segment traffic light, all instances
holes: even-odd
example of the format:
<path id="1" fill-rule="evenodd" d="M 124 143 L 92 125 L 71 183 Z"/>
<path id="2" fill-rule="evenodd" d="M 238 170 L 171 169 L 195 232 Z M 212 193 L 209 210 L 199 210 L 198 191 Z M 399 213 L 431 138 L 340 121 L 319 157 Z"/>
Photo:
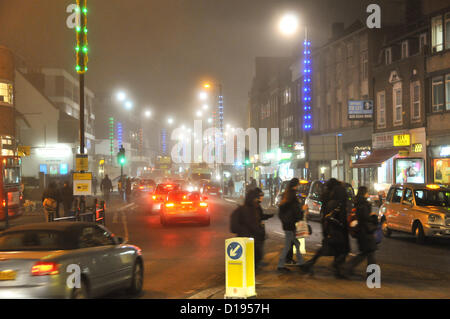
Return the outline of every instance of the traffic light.
<path id="1" fill-rule="evenodd" d="M 118 164 L 122 166 L 126 163 L 125 150 L 123 147 L 124 146 L 121 146 L 117 155 Z"/>
<path id="2" fill-rule="evenodd" d="M 249 154 L 249 150 L 245 149 L 245 158 L 244 165 L 247 166 L 250 164 Z"/>
<path id="3" fill-rule="evenodd" d="M 75 49 L 76 51 L 76 70 L 78 74 L 83 74 L 87 71 L 88 55 L 88 47 L 87 34 L 88 30 L 87 27 L 87 0 L 77 0 L 77 17 L 76 36 L 77 44 Z"/>

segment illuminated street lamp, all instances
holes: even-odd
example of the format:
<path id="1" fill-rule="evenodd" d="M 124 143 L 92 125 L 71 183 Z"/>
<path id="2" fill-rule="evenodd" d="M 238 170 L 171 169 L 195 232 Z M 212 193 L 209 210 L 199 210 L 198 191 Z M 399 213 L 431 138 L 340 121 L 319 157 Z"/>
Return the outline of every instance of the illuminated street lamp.
<path id="1" fill-rule="evenodd" d="M 206 110 L 210 107 L 206 104 L 205 104 L 202 106 L 203 110 Z"/>
<path id="2" fill-rule="evenodd" d="M 150 110 L 146 110 L 145 113 L 144 112 L 146 118 L 150 118 L 152 115 L 151 111 Z"/>
<path id="3" fill-rule="evenodd" d="M 172 125 L 174 122 L 173 118 L 169 118 L 167 122 L 168 122 L 169 125 Z"/>
<path id="4" fill-rule="evenodd" d="M 200 100 L 204 101 L 205 100 L 208 98 L 208 94 L 205 92 L 200 92 L 199 95 Z"/>
<path id="5" fill-rule="evenodd" d="M 202 110 L 201 112 L 200 110 L 196 112 L 196 116 L 198 117 L 202 117 L 203 115 Z"/>
<path id="6" fill-rule="evenodd" d="M 121 92 L 118 92 L 116 96 L 118 101 L 123 102 L 124 102 L 126 98 L 126 94 L 124 92 L 120 91 Z"/>
<path id="7" fill-rule="evenodd" d="M 131 110 L 133 107 L 133 103 L 131 101 L 127 101 L 126 103 L 125 101 L 125 107 L 127 110 Z"/>
<path id="8" fill-rule="evenodd" d="M 289 13 L 284 15 L 281 19 L 279 23 L 279 29 L 282 34 L 286 36 L 291 36 L 295 34 L 297 32 L 299 24 L 297 16 L 291 13 Z"/>

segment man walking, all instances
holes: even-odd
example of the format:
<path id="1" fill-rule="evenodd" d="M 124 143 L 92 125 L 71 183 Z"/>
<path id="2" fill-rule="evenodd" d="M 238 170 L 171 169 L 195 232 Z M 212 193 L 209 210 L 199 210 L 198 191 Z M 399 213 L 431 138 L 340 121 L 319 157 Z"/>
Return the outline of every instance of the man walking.
<path id="1" fill-rule="evenodd" d="M 70 215 L 70 213 L 73 203 L 74 198 L 73 194 L 73 190 L 68 181 L 67 181 L 63 183 L 65 184 L 61 190 L 61 199 L 63 204 L 64 212 L 64 216 L 66 217 Z"/>
<path id="2" fill-rule="evenodd" d="M 107 174 L 106 174 L 100 185 L 100 189 L 103 193 L 104 198 L 105 202 L 109 202 L 110 194 L 110 193 L 113 189 L 112 183 Z"/>

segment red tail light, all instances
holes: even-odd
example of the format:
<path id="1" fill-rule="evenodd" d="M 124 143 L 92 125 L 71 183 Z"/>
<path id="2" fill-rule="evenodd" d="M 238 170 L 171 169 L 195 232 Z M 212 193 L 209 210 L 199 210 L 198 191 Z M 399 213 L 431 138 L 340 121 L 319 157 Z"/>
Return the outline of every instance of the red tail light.
<path id="1" fill-rule="evenodd" d="M 199 206 L 200 204 L 200 207 L 206 207 L 209 205 L 205 202 L 200 202 Z"/>
<path id="2" fill-rule="evenodd" d="M 144 186 L 140 186 L 139 189 L 142 189 L 140 190 L 144 189 Z"/>
<path id="3" fill-rule="evenodd" d="M 4 199 L 2 202 L 2 206 L 3 208 L 6 207 L 6 202 Z"/>
<path id="4" fill-rule="evenodd" d="M 170 207 L 174 207 L 174 203 L 166 203 L 165 206 L 169 208 Z"/>
<path id="5" fill-rule="evenodd" d="M 33 266 L 31 270 L 31 274 L 34 276 L 38 276 L 53 275 L 59 274 L 59 264 L 58 264 L 54 262 L 45 262 L 41 261 L 39 262 L 38 262 Z"/>

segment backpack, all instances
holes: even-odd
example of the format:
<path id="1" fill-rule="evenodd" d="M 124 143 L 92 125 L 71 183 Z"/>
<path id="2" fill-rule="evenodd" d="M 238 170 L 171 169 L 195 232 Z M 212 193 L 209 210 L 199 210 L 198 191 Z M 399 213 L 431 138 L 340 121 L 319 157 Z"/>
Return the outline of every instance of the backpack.
<path id="1" fill-rule="evenodd" d="M 232 213 L 230 217 L 230 232 L 232 233 L 239 234 L 240 232 L 241 224 L 240 219 L 241 211 L 241 207 L 237 207 Z"/>
<path id="2" fill-rule="evenodd" d="M 355 208 L 354 207 L 348 215 L 347 220 L 347 224 L 350 235 L 354 238 L 356 238 L 358 233 L 359 228 L 358 227 L 357 212 L 356 214 L 357 209 Z"/>

